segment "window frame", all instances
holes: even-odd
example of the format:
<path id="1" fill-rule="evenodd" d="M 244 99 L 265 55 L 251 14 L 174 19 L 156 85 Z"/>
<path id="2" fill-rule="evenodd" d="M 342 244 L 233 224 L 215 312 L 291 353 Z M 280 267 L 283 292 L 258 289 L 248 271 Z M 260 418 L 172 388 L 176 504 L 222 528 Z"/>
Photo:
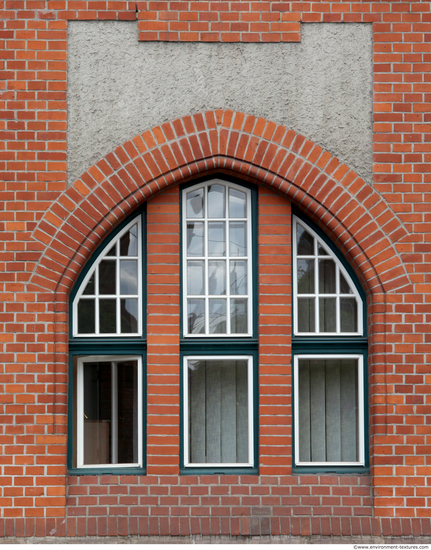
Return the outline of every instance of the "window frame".
<path id="1" fill-rule="evenodd" d="M 69 348 L 68 389 L 67 468 L 68 475 L 97 475 L 101 474 L 128 475 L 141 475 L 146 473 L 146 419 L 147 415 L 146 374 L 146 354 L 147 350 L 146 329 L 146 315 L 141 314 L 141 334 L 91 335 L 75 335 L 73 330 L 74 316 L 74 309 L 73 305 L 79 290 L 84 287 L 96 262 L 100 261 L 104 253 L 112 244 L 115 239 L 120 238 L 122 233 L 139 218 L 141 243 L 140 254 L 141 284 L 140 288 L 141 300 L 141 311 L 146 312 L 146 203 L 122 222 L 108 235 L 94 252 L 77 278 L 69 297 Z M 74 390 L 73 386 L 74 364 L 79 358 L 96 357 L 118 357 L 122 359 L 139 356 L 141 365 L 141 376 L 142 382 L 141 393 L 142 397 L 141 426 L 139 437 L 141 442 L 140 452 L 142 457 L 141 465 L 137 466 L 120 465 L 101 465 L 78 467 L 73 465 L 77 451 L 74 447 L 74 429 L 76 425 L 74 409 Z"/>
<path id="2" fill-rule="evenodd" d="M 334 473 L 338 474 L 349 473 L 369 473 L 369 450 L 368 371 L 367 305 L 365 293 L 355 273 L 341 252 L 329 238 L 317 225 L 298 209 L 293 206 L 292 211 L 292 347 L 292 395 L 293 435 L 292 470 L 294 474 Z M 296 461 L 299 456 L 298 424 L 297 370 L 295 366 L 298 358 L 306 356 L 324 358 L 361 357 L 362 369 L 361 379 L 362 393 L 361 406 L 363 413 L 360 421 L 363 427 L 362 438 L 361 463 L 355 464 L 347 463 L 301 463 Z M 358 314 L 361 323 L 358 327 L 358 333 L 295 333 L 297 315 L 296 286 L 296 225 L 293 221 L 295 218 L 326 246 L 333 258 L 338 264 L 344 275 L 348 275 L 348 280 L 359 300 L 358 307 L 362 311 Z"/>

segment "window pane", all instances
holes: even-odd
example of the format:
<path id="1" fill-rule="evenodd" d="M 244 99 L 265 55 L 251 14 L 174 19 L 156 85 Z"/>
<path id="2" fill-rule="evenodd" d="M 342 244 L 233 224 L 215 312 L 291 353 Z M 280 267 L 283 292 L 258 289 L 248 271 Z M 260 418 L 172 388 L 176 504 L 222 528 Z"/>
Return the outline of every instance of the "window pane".
<path id="1" fill-rule="evenodd" d="M 138 333 L 138 299 L 120 299 L 121 307 L 121 333 Z"/>
<path id="2" fill-rule="evenodd" d="M 353 298 L 340 298 L 340 318 L 341 332 L 357 332 L 358 330 L 357 322 L 358 316 L 357 307 L 357 303 L 356 299 L 352 297 Z"/>
<path id="3" fill-rule="evenodd" d="M 298 404 L 299 456 L 300 462 L 359 462 L 358 383 L 358 359 L 340 358 L 342 359 L 298 359 Z"/>
<path id="4" fill-rule="evenodd" d="M 315 332 L 315 298 L 298 298 L 298 332 Z"/>
<path id="5" fill-rule="evenodd" d="M 314 266 L 315 262 L 311 259 L 297 259 L 297 290 L 298 294 L 314 294 L 315 290 L 314 273 Z"/>
<path id="6" fill-rule="evenodd" d="M 111 256 L 116 256 L 116 244 L 114 244 L 109 250 L 106 254 L 106 256 L 113 257 Z"/>
<path id="7" fill-rule="evenodd" d="M 116 294 L 116 261 L 102 260 L 99 265 L 99 294 Z"/>
<path id="8" fill-rule="evenodd" d="M 225 256 L 226 252 L 226 227 L 225 222 L 208 222 L 208 252 L 209 256 Z"/>
<path id="9" fill-rule="evenodd" d="M 327 256 L 329 255 L 325 248 L 318 242 L 318 255 L 321 256 Z"/>
<path id="10" fill-rule="evenodd" d="M 187 299 L 188 319 L 188 332 L 192 334 L 198 334 L 205 333 L 205 299 Z"/>
<path id="11" fill-rule="evenodd" d="M 83 334 L 95 334 L 95 299 L 80 299 L 78 303 L 78 333 Z"/>
<path id="12" fill-rule="evenodd" d="M 203 188 L 196 190 L 187 193 L 187 197 L 186 204 L 187 202 L 186 211 L 187 218 L 203 218 L 204 214 L 203 207 Z"/>
<path id="13" fill-rule="evenodd" d="M 136 224 L 124 235 L 120 238 L 120 256 L 138 256 L 138 225 Z"/>
<path id="14" fill-rule="evenodd" d="M 336 298 L 319 298 L 319 316 L 320 332 L 336 332 Z"/>
<path id="15" fill-rule="evenodd" d="M 99 304 L 99 313 L 100 333 L 116 333 L 116 299 L 100 299 Z"/>
<path id="16" fill-rule="evenodd" d="M 90 278 L 84 290 L 83 295 L 94 295 L 95 293 L 95 288 L 94 273 Z"/>
<path id="17" fill-rule="evenodd" d="M 226 299 L 209 299 L 209 334 L 226 334 Z"/>
<path id="18" fill-rule="evenodd" d="M 107 464 L 111 463 L 111 448 L 110 444 L 111 434 L 111 363 L 108 362 L 104 363 L 84 363 L 84 412 L 84 416 L 83 420 L 84 428 L 84 464 Z"/>
<path id="19" fill-rule="evenodd" d="M 246 200 L 246 193 L 230 187 L 229 192 L 229 216 L 232 218 L 247 218 L 246 210 L 247 205 Z"/>
<path id="20" fill-rule="evenodd" d="M 247 261 L 240 260 L 236 261 L 230 261 L 230 291 L 232 295 L 247 295 Z"/>
<path id="21" fill-rule="evenodd" d="M 225 186 L 216 184 L 208 186 L 208 218 L 224 218 L 226 214 L 225 213 Z"/>
<path id="22" fill-rule="evenodd" d="M 297 224 L 297 256 L 304 255 L 314 255 L 314 238 L 299 224 Z"/>
<path id="23" fill-rule="evenodd" d="M 194 223 L 187 223 L 187 256 L 204 256 L 204 224 L 201 222 Z"/>
<path id="24" fill-rule="evenodd" d="M 249 459 L 248 454 L 248 369 L 246 360 L 209 360 L 205 361 L 189 361 L 188 365 L 189 457 L 191 463 L 199 464 L 242 463 L 248 463 Z"/>
<path id="25" fill-rule="evenodd" d="M 247 318 L 247 299 L 231 299 L 231 333 L 235 334 L 248 333 L 247 326 L 248 325 Z"/>
<path id="26" fill-rule="evenodd" d="M 125 295 L 134 295 L 138 294 L 138 262 L 135 260 L 120 260 L 120 294 Z"/>
<path id="27" fill-rule="evenodd" d="M 324 294 L 332 293 L 336 294 L 336 266 L 334 260 L 319 260 L 319 293 Z"/>
<path id="28" fill-rule="evenodd" d="M 230 222 L 230 255 L 238 257 L 239 256 L 247 256 L 247 222 Z"/>
<path id="29" fill-rule="evenodd" d="M 351 294 L 353 293 L 351 288 L 350 287 L 349 283 L 348 283 L 343 275 L 340 269 L 340 293 L 343 294 Z"/>
<path id="30" fill-rule="evenodd" d="M 118 419 L 118 463 L 123 464 L 138 463 L 138 368 L 137 361 L 124 361 L 117 364 L 117 379 Z"/>
<path id="31" fill-rule="evenodd" d="M 209 270 L 208 279 L 208 288 L 209 295 L 226 295 L 226 261 L 208 261 L 208 272 Z"/>
<path id="32" fill-rule="evenodd" d="M 187 261 L 187 275 L 188 295 L 203 295 L 205 290 L 204 285 L 204 272 L 205 261 Z"/>

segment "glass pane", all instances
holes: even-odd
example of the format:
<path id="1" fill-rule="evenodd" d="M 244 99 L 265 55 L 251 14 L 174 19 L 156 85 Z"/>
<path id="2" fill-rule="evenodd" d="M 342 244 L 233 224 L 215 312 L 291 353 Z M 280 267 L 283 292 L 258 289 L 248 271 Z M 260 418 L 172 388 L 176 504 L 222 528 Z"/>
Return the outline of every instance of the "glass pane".
<path id="1" fill-rule="evenodd" d="M 246 360 L 210 360 L 206 361 L 188 361 L 188 401 L 189 458 L 190 462 L 195 464 L 248 463 L 248 435 L 249 431 L 248 416 L 248 366 Z"/>
<path id="2" fill-rule="evenodd" d="M 340 298 L 340 328 L 341 332 L 358 332 L 357 319 L 358 319 L 357 302 L 353 296 L 352 298 Z"/>
<path id="3" fill-rule="evenodd" d="M 120 256 L 138 256 L 138 226 L 136 223 L 126 234 L 121 237 L 120 242 Z"/>
<path id="4" fill-rule="evenodd" d="M 351 294 L 353 293 L 351 288 L 350 288 L 349 284 L 341 272 L 341 269 L 340 271 L 340 293 L 343 294 Z"/>
<path id="5" fill-rule="evenodd" d="M 208 261 L 208 270 L 209 272 L 208 277 L 209 295 L 226 295 L 226 261 Z"/>
<path id="6" fill-rule="evenodd" d="M 319 316 L 320 332 L 336 332 L 336 298 L 319 298 Z"/>
<path id="7" fill-rule="evenodd" d="M 116 256 L 116 244 L 114 244 L 109 250 L 106 254 L 106 256 L 113 257 L 111 256 Z"/>
<path id="8" fill-rule="evenodd" d="M 84 409 L 84 416 L 83 420 L 84 430 L 84 465 L 97 464 L 107 464 L 111 463 L 111 449 L 110 440 L 112 436 L 111 429 L 111 362 L 104 363 L 85 363 L 83 367 L 84 381 L 83 395 Z"/>
<path id="9" fill-rule="evenodd" d="M 201 221 L 196 223 L 187 223 L 187 256 L 204 256 L 204 225 Z"/>
<path id="10" fill-rule="evenodd" d="M 336 266 L 334 260 L 319 260 L 319 293 L 324 294 L 332 293 L 335 294 L 336 292 Z"/>
<path id="11" fill-rule="evenodd" d="M 301 462 L 359 462 L 358 379 L 358 363 L 356 359 L 342 358 L 340 359 L 299 359 L 298 364 L 299 458 Z"/>
<path id="12" fill-rule="evenodd" d="M 102 260 L 99 265 L 99 294 L 116 294 L 116 261 Z"/>
<path id="13" fill-rule="evenodd" d="M 187 281 L 188 295 L 204 295 L 204 271 L 205 261 L 187 261 Z"/>
<path id="14" fill-rule="evenodd" d="M 187 193 L 187 197 L 186 204 L 187 202 L 186 211 L 187 218 L 203 218 L 204 214 L 203 205 L 203 188 Z"/>
<path id="15" fill-rule="evenodd" d="M 187 299 L 188 315 L 188 333 L 193 334 L 200 334 L 205 333 L 205 299 Z"/>
<path id="16" fill-rule="evenodd" d="M 120 299 L 121 311 L 121 333 L 138 333 L 138 299 Z"/>
<path id="17" fill-rule="evenodd" d="M 231 334 L 243 334 L 248 332 L 247 311 L 247 299 L 231 299 Z"/>
<path id="18" fill-rule="evenodd" d="M 301 225 L 297 223 L 297 255 L 314 255 L 314 239 Z"/>
<path id="19" fill-rule="evenodd" d="M 298 332 L 315 332 L 315 298 L 300 298 L 297 300 L 298 304 Z"/>
<path id="20" fill-rule="evenodd" d="M 312 294 L 315 292 L 314 273 L 314 259 L 297 259 L 297 290 L 298 294 Z"/>
<path id="21" fill-rule="evenodd" d="M 226 299 L 209 299 L 209 334 L 226 334 Z"/>
<path id="22" fill-rule="evenodd" d="M 225 209 L 225 186 L 217 184 L 208 186 L 208 218 L 223 218 L 226 216 Z"/>
<path id="23" fill-rule="evenodd" d="M 99 321 L 100 333 L 116 333 L 116 299 L 100 299 L 99 304 Z"/>
<path id="24" fill-rule="evenodd" d="M 232 295 L 247 295 L 247 261 L 238 260 L 236 261 L 230 261 L 230 291 Z"/>
<path id="25" fill-rule="evenodd" d="M 246 218 L 247 216 L 246 211 L 247 203 L 246 201 L 247 197 L 246 193 L 243 192 L 236 189 L 230 188 L 229 191 L 229 216 L 232 218 Z"/>
<path id="26" fill-rule="evenodd" d="M 129 464 L 138 463 L 138 368 L 137 361 L 124 361 L 117 364 L 117 379 L 118 419 L 118 464 Z"/>
<path id="27" fill-rule="evenodd" d="M 209 256 L 225 256 L 226 252 L 226 227 L 225 222 L 208 222 L 208 252 Z"/>
<path id="28" fill-rule="evenodd" d="M 84 290 L 83 295 L 94 295 L 95 293 L 95 279 L 94 272 L 93 274 L 90 278 Z"/>
<path id="29" fill-rule="evenodd" d="M 138 262 L 135 260 L 120 260 L 120 294 L 125 295 L 138 295 Z"/>
<path id="30" fill-rule="evenodd" d="M 95 299 L 80 299 L 78 303 L 78 334 L 95 334 Z"/>
<path id="31" fill-rule="evenodd" d="M 318 255 L 321 256 L 326 256 L 330 255 L 328 253 L 322 245 L 318 242 Z"/>
<path id="32" fill-rule="evenodd" d="M 247 256 L 247 222 L 230 222 L 230 256 Z"/>

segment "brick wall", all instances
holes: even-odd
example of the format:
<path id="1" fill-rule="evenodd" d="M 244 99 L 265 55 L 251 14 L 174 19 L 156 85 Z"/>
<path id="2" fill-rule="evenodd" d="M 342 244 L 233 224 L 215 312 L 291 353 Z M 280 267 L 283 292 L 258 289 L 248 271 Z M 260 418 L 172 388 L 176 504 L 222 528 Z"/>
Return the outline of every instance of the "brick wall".
<path id="1" fill-rule="evenodd" d="M 374 180 L 371 186 L 317 145 L 270 121 L 224 111 L 188 117 L 155 128 L 114 150 L 66 190 L 66 72 L 67 22 L 76 19 L 136 19 L 135 3 L 111 2 L 21 1 L 0 2 L 1 77 L 0 168 L 1 361 L 0 366 L 0 535 L 5 536 L 152 533 L 235 534 L 430 535 L 429 381 L 431 308 L 430 182 L 431 10 L 429 2 L 358 2 L 244 3 L 240 6 L 263 24 L 271 12 L 276 22 L 372 22 L 374 51 Z M 262 477 L 249 479 L 178 478 L 178 334 L 175 329 L 178 317 L 178 190 L 170 185 L 213 171 L 230 173 L 261 185 L 259 201 L 260 304 L 260 412 Z M 152 328 L 148 332 L 148 477 L 127 479 L 66 476 L 68 294 L 79 271 L 106 234 L 140 203 L 167 187 L 171 188 L 148 202 L 148 232 L 148 313 Z M 274 304 L 274 294 L 289 292 L 289 202 L 297 204 L 327 232 L 345 254 L 361 280 L 368 295 L 370 339 L 370 427 L 371 477 L 289 477 L 291 433 L 289 350 L 290 302 Z M 165 32 L 158 23 L 164 18 L 150 3 L 139 2 L 139 24 L 153 11 L 148 28 L 141 27 L 140 39 L 155 39 L 149 32 Z M 227 487 L 244 491 L 236 501 L 207 503 L 193 492 Z M 134 517 L 130 509 L 142 506 L 152 491 L 164 514 Z M 230 24 L 211 39 L 236 41 L 248 39 Z M 172 29 L 184 6 L 159 5 Z M 258 41 L 280 40 L 279 30 L 260 26 Z M 242 22 L 242 13 L 233 4 L 223 12 Z M 211 506 L 225 509 L 227 516 L 212 515 Z M 212 12 L 204 2 L 197 21 Z M 179 35 L 156 39 L 206 39 Z M 207 514 L 194 517 L 191 510 L 195 505 Z M 275 360 L 271 351 L 276 344 L 280 351 Z M 175 507 L 184 508 L 178 516 L 171 513 Z M 269 186 L 288 198 L 279 199 Z M 164 506 L 159 498 L 173 498 Z M 99 510 L 113 506 L 107 515 Z M 277 215 L 278 226 L 268 216 Z M 134 487 L 145 492 L 136 497 Z M 238 506 L 246 515 L 234 514 Z"/>

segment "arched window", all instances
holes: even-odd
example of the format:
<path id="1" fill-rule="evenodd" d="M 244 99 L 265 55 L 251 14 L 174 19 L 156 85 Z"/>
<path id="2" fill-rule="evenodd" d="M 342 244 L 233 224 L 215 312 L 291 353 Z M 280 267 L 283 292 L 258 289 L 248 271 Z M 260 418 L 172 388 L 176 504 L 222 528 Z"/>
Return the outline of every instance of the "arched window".
<path id="1" fill-rule="evenodd" d="M 82 473 L 98 471 L 120 473 L 123 468 L 128 474 L 132 471 L 142 472 L 144 467 L 145 359 L 146 348 L 144 311 L 145 307 L 144 234 L 145 222 L 144 213 L 140 212 L 119 226 L 95 253 L 76 283 L 70 299 L 71 321 L 70 356 L 69 413 L 69 451 L 68 466 L 74 472 Z"/>
<path id="2" fill-rule="evenodd" d="M 294 395 L 294 466 L 325 471 L 362 469 L 367 466 L 366 425 L 366 371 L 366 338 L 364 321 L 366 317 L 365 298 L 356 277 L 331 244 L 311 223 L 298 216 L 293 216 L 293 311 Z"/>

